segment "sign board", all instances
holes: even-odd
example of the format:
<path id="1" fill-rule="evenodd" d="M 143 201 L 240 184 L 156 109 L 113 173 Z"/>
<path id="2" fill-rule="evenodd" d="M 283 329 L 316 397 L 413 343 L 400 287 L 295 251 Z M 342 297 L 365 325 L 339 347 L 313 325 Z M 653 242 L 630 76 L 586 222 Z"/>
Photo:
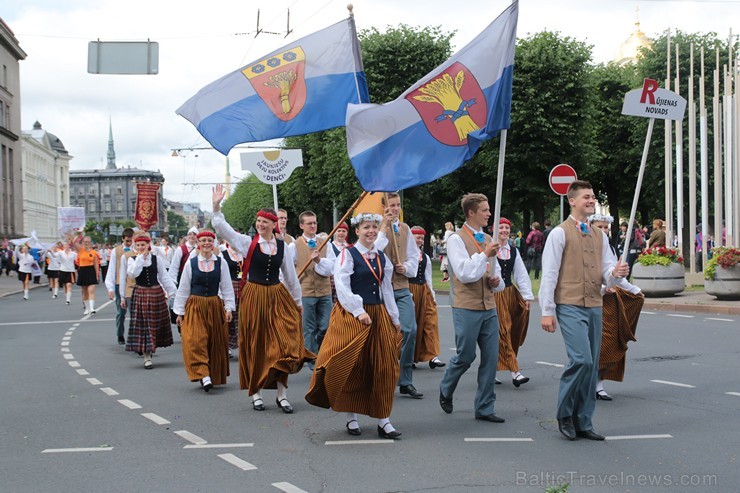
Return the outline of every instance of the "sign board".
<path id="1" fill-rule="evenodd" d="M 669 120 L 682 120 L 684 115 L 687 102 L 684 98 L 672 91 L 659 87 L 658 81 L 651 79 L 644 79 L 643 88 L 626 92 L 623 104 L 622 114 L 626 115 L 660 119 Z"/>
<path id="2" fill-rule="evenodd" d="M 95 74 L 120 74 L 129 75 L 134 74 L 153 75 L 158 73 L 158 65 L 159 47 L 157 42 L 148 41 L 140 42 L 105 42 L 97 40 L 88 43 L 88 73 Z"/>
<path id="3" fill-rule="evenodd" d="M 302 151 L 299 149 L 285 149 L 281 150 L 274 150 L 259 152 L 241 153 L 240 157 L 242 169 L 249 171 L 255 175 L 260 181 L 267 184 L 276 185 L 285 182 L 291 175 L 294 169 L 298 167 L 302 167 Z"/>
<path id="4" fill-rule="evenodd" d="M 67 236 L 78 230 L 83 230 L 86 223 L 85 208 L 81 207 L 58 207 L 58 231 L 60 236 Z"/>
<path id="5" fill-rule="evenodd" d="M 570 166 L 566 164 L 559 164 L 552 169 L 549 176 L 549 183 L 552 190 L 557 194 L 562 196 L 567 195 L 567 191 L 570 184 L 577 179 L 577 175 L 574 169 Z"/>

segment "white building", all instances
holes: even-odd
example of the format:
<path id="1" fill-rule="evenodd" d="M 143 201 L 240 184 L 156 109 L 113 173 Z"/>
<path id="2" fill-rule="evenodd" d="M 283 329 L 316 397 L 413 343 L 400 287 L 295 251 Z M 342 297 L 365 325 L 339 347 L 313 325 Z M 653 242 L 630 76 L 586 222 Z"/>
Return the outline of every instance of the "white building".
<path id="1" fill-rule="evenodd" d="M 31 131 L 22 131 L 21 147 L 22 153 L 24 230 L 27 235 L 36 230 L 37 237 L 44 242 L 50 242 L 58 240 L 57 207 L 69 207 L 69 162 L 72 158 L 59 138 L 43 129 L 38 120 Z"/>

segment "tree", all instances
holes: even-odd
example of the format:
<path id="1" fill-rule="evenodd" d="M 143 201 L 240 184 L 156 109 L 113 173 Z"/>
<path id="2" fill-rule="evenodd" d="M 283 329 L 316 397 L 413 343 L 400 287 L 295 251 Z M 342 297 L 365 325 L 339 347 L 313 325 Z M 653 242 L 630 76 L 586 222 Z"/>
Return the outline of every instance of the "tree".
<path id="1" fill-rule="evenodd" d="M 271 186 L 263 183 L 255 176 L 250 174 L 249 176 L 241 180 L 237 185 L 235 190 L 224 203 L 222 207 L 222 211 L 228 223 L 235 229 L 247 232 L 254 223 L 257 211 L 264 207 L 272 207 L 273 203 L 272 190 Z"/>
<path id="2" fill-rule="evenodd" d="M 169 210 L 167 212 L 167 221 L 169 230 L 169 234 L 176 242 L 188 229 L 188 225 L 186 219 L 182 215 L 178 214 L 175 211 Z"/>

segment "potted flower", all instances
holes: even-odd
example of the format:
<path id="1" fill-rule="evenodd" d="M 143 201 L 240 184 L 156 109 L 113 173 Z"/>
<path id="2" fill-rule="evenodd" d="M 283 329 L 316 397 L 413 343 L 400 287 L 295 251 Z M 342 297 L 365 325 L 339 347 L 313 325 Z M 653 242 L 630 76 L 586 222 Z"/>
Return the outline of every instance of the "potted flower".
<path id="1" fill-rule="evenodd" d="M 632 282 L 641 289 L 645 297 L 659 297 L 670 296 L 682 292 L 685 287 L 685 270 L 683 264 L 683 258 L 677 249 L 662 247 L 644 249 L 633 266 L 632 277 Z"/>
<path id="2" fill-rule="evenodd" d="M 740 249 L 728 247 L 717 247 L 712 250 L 712 258 L 707 262 L 707 266 L 704 272 L 705 276 L 705 291 L 709 294 L 724 300 L 736 300 L 740 299 Z"/>

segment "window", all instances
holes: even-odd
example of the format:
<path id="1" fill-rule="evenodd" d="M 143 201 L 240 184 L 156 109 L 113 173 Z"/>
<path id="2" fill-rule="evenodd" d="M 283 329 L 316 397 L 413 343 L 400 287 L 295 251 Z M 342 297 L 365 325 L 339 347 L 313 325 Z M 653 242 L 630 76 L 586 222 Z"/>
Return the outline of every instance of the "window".
<path id="1" fill-rule="evenodd" d="M 7 88 L 8 82 L 8 73 L 7 66 L 3 64 L 2 69 L 2 87 L 3 87 Z"/>
<path id="2" fill-rule="evenodd" d="M 103 194 L 106 196 L 110 195 L 110 187 L 109 185 L 105 185 L 103 188 Z"/>
<path id="3" fill-rule="evenodd" d="M 96 212 L 96 202 L 92 201 L 88 203 L 88 211 L 93 213 Z"/>
<path id="4" fill-rule="evenodd" d="M 105 201 L 104 206 L 104 208 L 105 212 L 111 212 L 111 202 L 109 201 Z"/>
<path id="5" fill-rule="evenodd" d="M 116 202 L 116 208 L 117 212 L 122 212 L 123 210 L 123 202 L 119 200 L 119 201 Z"/>
<path id="6" fill-rule="evenodd" d="M 84 196 L 84 187 L 79 187 L 78 190 L 78 196 Z"/>
<path id="7" fill-rule="evenodd" d="M 122 195 L 122 188 L 121 186 L 117 186 L 116 189 L 116 194 L 118 195 Z"/>
<path id="8" fill-rule="evenodd" d="M 90 196 L 95 196 L 96 194 L 96 188 L 94 185 L 90 185 L 88 189 L 88 192 Z"/>

